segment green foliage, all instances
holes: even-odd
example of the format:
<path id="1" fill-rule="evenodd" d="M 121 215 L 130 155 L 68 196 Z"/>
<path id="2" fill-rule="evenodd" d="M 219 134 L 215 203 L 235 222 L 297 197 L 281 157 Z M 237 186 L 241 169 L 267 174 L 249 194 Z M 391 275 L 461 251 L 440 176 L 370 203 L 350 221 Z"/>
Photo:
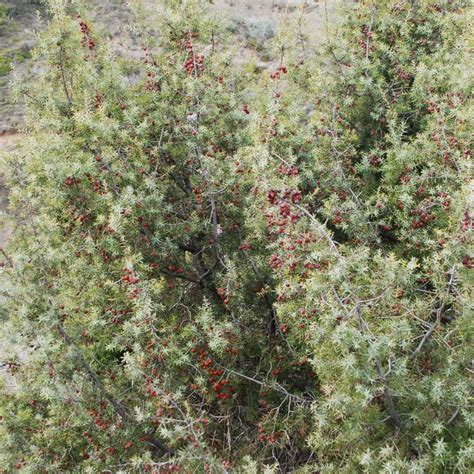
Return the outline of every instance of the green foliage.
<path id="1" fill-rule="evenodd" d="M 27 47 L 23 47 L 18 49 L 14 52 L 15 59 L 16 61 L 21 62 L 31 58 L 31 52 L 29 48 Z"/>
<path id="2" fill-rule="evenodd" d="M 361 3 L 352 10 L 343 26 L 334 32 L 316 64 L 295 62 L 288 89 L 269 83 L 263 108 L 266 118 L 259 125 L 261 145 L 256 151 L 268 157 L 259 187 L 267 192 L 267 225 L 274 239 L 272 260 L 279 273 L 277 310 L 287 329 L 289 343 L 311 359 L 321 391 L 313 406 L 314 426 L 308 442 L 314 449 L 318 468 L 324 472 L 467 472 L 472 462 L 472 419 L 469 414 L 472 390 L 467 380 L 473 353 L 470 295 L 470 232 L 472 225 L 467 198 L 471 189 L 463 178 L 468 175 L 472 124 L 472 82 L 464 76 L 469 62 L 464 20 L 469 12 L 466 2 L 452 2 L 441 6 L 418 2 L 415 9 L 405 4 Z M 316 103 L 310 121 L 300 115 L 306 98 Z"/>
<path id="3" fill-rule="evenodd" d="M 7 75 L 10 73 L 11 69 L 11 59 L 7 57 L 0 57 L 0 77 L 3 76 Z"/>
<path id="4" fill-rule="evenodd" d="M 8 16 L 9 12 L 9 8 L 5 5 L 0 4 L 0 26 L 3 26 L 7 21 Z"/>
<path id="5" fill-rule="evenodd" d="M 28 97 L 27 138 L 21 150 L 5 157 L 11 204 L 20 225 L 2 260 L 1 314 L 9 337 L 28 342 L 28 355 L 9 364 L 18 385 L 15 391 L 4 387 L 0 404 L 0 464 L 5 472 L 340 472 L 468 472 L 472 466 L 472 371 L 471 274 L 468 164 L 471 144 L 472 104 L 466 19 L 471 12 L 466 2 L 364 2 L 350 6 L 314 57 L 293 33 L 292 22 L 272 40 L 278 68 L 258 74 L 234 66 L 226 24 L 208 16 L 200 2 L 162 2 L 157 25 L 138 9 L 136 33 L 145 46 L 137 62 L 114 55 L 84 15 L 68 2 L 50 1 L 52 20 L 33 56 L 49 65 L 46 74 L 26 91 L 19 83 L 16 93 Z"/>

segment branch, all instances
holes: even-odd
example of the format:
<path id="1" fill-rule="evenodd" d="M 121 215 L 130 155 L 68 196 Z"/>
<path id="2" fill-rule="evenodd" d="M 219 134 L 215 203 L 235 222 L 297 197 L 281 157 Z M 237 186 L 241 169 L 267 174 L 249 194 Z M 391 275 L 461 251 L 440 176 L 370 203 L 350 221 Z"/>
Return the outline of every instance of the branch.
<path id="1" fill-rule="evenodd" d="M 222 367 L 225 371 L 237 376 L 245 379 L 259 385 L 281 393 L 299 402 L 304 405 L 308 405 L 311 404 L 311 400 L 306 399 L 294 394 L 288 392 L 285 388 L 278 384 L 276 385 L 268 384 L 268 383 L 235 371 L 219 364 L 218 365 Z"/>
<path id="2" fill-rule="evenodd" d="M 78 349 L 71 337 L 67 333 L 61 323 L 58 320 L 56 326 L 61 336 L 68 346 L 73 347 L 76 351 L 78 359 L 84 370 L 92 381 L 93 383 L 112 406 L 115 412 L 125 421 L 133 424 L 135 421 L 121 402 L 113 397 L 107 390 L 99 377 L 85 359 L 81 353 L 79 353 Z M 170 448 L 159 439 L 155 437 L 149 432 L 147 434 L 147 441 L 158 449 L 167 454 L 173 454 L 173 450 Z"/>
<path id="3" fill-rule="evenodd" d="M 412 353 L 410 357 L 410 361 L 411 360 L 415 359 L 417 355 L 418 355 L 430 338 L 439 325 L 441 321 L 441 317 L 445 306 L 444 304 L 435 310 L 436 314 L 436 322 L 431 325 L 429 330 L 425 334 L 421 341 L 417 347 Z"/>
<path id="4" fill-rule="evenodd" d="M 63 87 L 70 107 L 71 105 L 72 107 L 73 102 L 67 86 L 63 62 L 63 53 L 64 53 L 62 44 L 60 44 L 59 51 L 59 66 L 60 68 Z"/>
<path id="5" fill-rule="evenodd" d="M 384 386 L 384 391 L 385 405 L 390 417 L 390 418 L 397 428 L 402 428 L 402 421 L 397 411 L 393 394 L 388 384 L 387 376 L 391 371 L 391 362 L 389 359 L 389 368 L 386 374 L 384 372 L 379 358 L 375 358 L 376 371 L 378 375 L 382 381 Z M 370 330 L 368 326 L 362 315 L 360 308 L 360 302 L 356 302 L 356 306 L 355 311 L 359 321 L 359 328 L 361 333 L 364 334 L 367 329 L 370 333 Z"/>
<path id="6" fill-rule="evenodd" d="M 440 307 L 435 310 L 436 317 L 436 321 L 430 326 L 428 331 L 426 332 L 421 341 L 417 347 L 412 353 L 409 360 L 414 360 L 429 340 L 434 332 L 439 326 L 441 322 L 441 318 L 444 310 L 446 306 L 443 302 Z M 446 296 L 448 296 L 452 293 L 455 283 L 456 268 L 453 266 L 450 273 L 450 279 L 446 291 Z"/>
<path id="7" fill-rule="evenodd" d="M 396 409 L 394 398 L 387 381 L 386 376 L 384 373 L 379 359 L 376 359 L 376 369 L 379 376 L 383 382 L 384 386 L 384 395 L 388 412 L 389 412 L 390 418 L 398 428 L 402 428 L 402 422 L 400 417 Z"/>
<path id="8" fill-rule="evenodd" d="M 14 264 L 12 259 L 5 251 L 1 246 L 0 249 L 0 253 L 3 254 L 6 259 L 12 268 L 13 266 L 14 268 Z"/>
<path id="9" fill-rule="evenodd" d="M 329 243 L 331 249 L 337 256 L 342 257 L 338 250 L 335 242 L 328 233 L 325 229 L 323 225 L 308 211 L 303 207 L 298 204 L 292 202 L 284 199 L 281 200 L 294 207 L 305 214 L 310 220 L 318 225 L 319 229 L 328 243 Z"/>
<path id="10" fill-rule="evenodd" d="M 448 421 L 447 424 L 448 425 L 450 425 L 454 423 L 458 417 L 460 413 L 460 407 L 457 407 L 455 411 Z"/>

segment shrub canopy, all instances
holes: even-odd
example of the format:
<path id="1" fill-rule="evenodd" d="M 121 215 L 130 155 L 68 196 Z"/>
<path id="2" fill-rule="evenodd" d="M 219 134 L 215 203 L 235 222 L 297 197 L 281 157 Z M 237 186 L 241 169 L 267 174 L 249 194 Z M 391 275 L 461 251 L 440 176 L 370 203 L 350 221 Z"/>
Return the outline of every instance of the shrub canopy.
<path id="1" fill-rule="evenodd" d="M 40 39 L 35 57 L 48 65 L 47 72 L 30 87 L 16 86 L 28 103 L 26 137 L 20 150 L 5 157 L 12 209 L 18 222 L 14 240 L 3 252 L 1 296 L 5 335 L 30 347 L 24 360 L 8 360 L 18 386 L 13 391 L 6 386 L 0 399 L 0 464 L 4 472 L 391 472 L 467 472 L 473 467 L 472 416 L 472 326 L 469 185 L 472 107 L 467 21 L 472 12 L 468 1 L 365 1 L 348 6 L 314 53 L 291 18 L 274 40 L 275 59 L 271 71 L 260 71 L 234 62 L 229 29 L 199 2 L 163 1 L 156 23 L 137 11 L 135 34 L 143 45 L 139 60 L 120 58 L 88 20 L 85 11 L 59 0 L 49 0 L 53 20 Z"/>

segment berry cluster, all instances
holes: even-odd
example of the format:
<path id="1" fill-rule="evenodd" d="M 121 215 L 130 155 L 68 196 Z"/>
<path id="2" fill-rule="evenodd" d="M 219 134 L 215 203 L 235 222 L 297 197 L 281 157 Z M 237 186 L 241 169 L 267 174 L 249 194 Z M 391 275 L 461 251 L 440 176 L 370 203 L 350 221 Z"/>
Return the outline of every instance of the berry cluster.
<path id="1" fill-rule="evenodd" d="M 204 55 L 200 55 L 195 53 L 191 38 L 196 38 L 197 34 L 194 33 L 190 34 L 189 31 L 186 35 L 186 40 L 184 43 L 184 47 L 188 53 L 188 57 L 184 64 L 184 71 L 189 75 L 201 76 L 199 75 L 205 70 L 204 61 Z"/>
<path id="2" fill-rule="evenodd" d="M 228 400 L 235 394 L 236 388 L 230 384 L 229 378 L 222 378 L 224 373 L 224 369 L 216 367 L 214 360 L 209 355 L 205 349 L 200 349 L 198 352 L 201 367 L 208 373 L 208 381 L 216 397 L 221 400 Z M 211 392 L 207 390 L 203 393 L 208 394 Z M 193 348 L 192 352 L 197 352 L 197 350 Z M 228 351 L 234 351 L 230 347 Z M 199 388 L 193 385 L 192 388 Z"/>
<path id="3" fill-rule="evenodd" d="M 224 304 L 227 305 L 228 305 L 232 296 L 232 294 L 225 289 L 223 288 L 217 288 L 217 292 L 222 299 Z"/>
<path id="4" fill-rule="evenodd" d="M 422 210 L 416 209 L 418 210 L 414 210 L 410 211 L 410 215 L 414 216 L 418 216 L 416 218 L 412 220 L 412 224 L 411 224 L 413 229 L 417 229 L 425 227 L 429 222 L 436 220 L 436 215 L 433 213 L 428 212 L 424 210 Z"/>
<path id="5" fill-rule="evenodd" d="M 77 185 L 81 183 L 81 179 L 80 178 L 76 178 L 69 176 L 64 181 L 65 186 L 70 187 Z"/>
<path id="6" fill-rule="evenodd" d="M 88 46 L 89 50 L 93 50 L 95 47 L 95 43 L 93 39 L 91 38 L 90 33 L 90 29 L 88 25 L 81 19 L 80 15 L 78 15 L 77 18 L 80 22 L 79 21 L 80 29 L 82 34 L 81 45 L 84 47 Z"/>
<path id="7" fill-rule="evenodd" d="M 139 293 L 140 293 L 140 289 L 136 286 L 140 281 L 136 274 L 131 270 L 125 267 L 124 272 L 121 278 L 122 282 L 129 286 L 129 290 L 128 299 L 136 299 Z"/>
<path id="8" fill-rule="evenodd" d="M 282 74 L 286 74 L 288 71 L 287 67 L 286 66 L 282 66 L 270 74 L 270 78 L 274 80 L 276 80 L 280 79 Z"/>
<path id="9" fill-rule="evenodd" d="M 286 176 L 298 176 L 299 172 L 299 168 L 297 166 L 281 165 L 280 165 L 278 169 L 279 173 L 280 173 Z"/>
<path id="10" fill-rule="evenodd" d="M 268 434 L 265 431 L 264 427 L 260 426 L 259 429 L 259 441 L 262 443 L 270 444 L 274 444 L 281 438 L 282 432 L 278 431 Z"/>

